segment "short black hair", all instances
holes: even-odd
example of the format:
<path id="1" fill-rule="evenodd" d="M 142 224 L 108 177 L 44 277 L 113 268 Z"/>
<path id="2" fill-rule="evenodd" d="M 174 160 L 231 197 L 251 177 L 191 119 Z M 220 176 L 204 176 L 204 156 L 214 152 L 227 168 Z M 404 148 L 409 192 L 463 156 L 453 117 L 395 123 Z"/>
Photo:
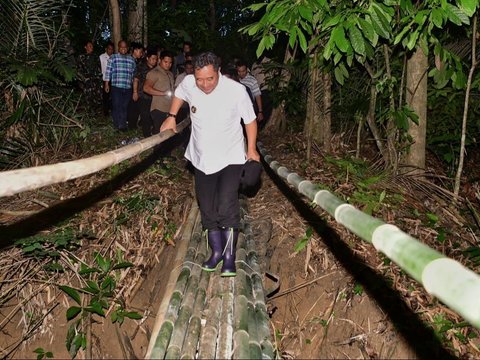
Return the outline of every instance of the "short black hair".
<path id="1" fill-rule="evenodd" d="M 237 61 L 235 65 L 236 67 L 236 68 L 244 66 L 248 69 L 248 64 L 242 59 L 241 59 Z"/>
<path id="2" fill-rule="evenodd" d="M 148 58 L 152 56 L 152 55 L 156 55 L 158 54 L 157 52 L 157 48 L 155 47 L 148 47 L 146 51 L 146 57 Z"/>
<path id="3" fill-rule="evenodd" d="M 162 50 L 164 51 L 161 51 L 160 55 L 160 59 L 162 59 L 166 57 L 170 57 L 173 61 L 174 55 L 171 51 L 166 50 Z"/>
<path id="4" fill-rule="evenodd" d="M 86 40 L 84 43 L 84 47 L 86 47 L 90 42 L 93 46 L 93 42 L 90 40 Z"/>
<path id="5" fill-rule="evenodd" d="M 213 65 L 214 71 L 218 71 L 220 66 L 219 62 L 219 58 L 213 52 L 207 51 L 195 56 L 194 61 L 194 68 L 196 69 L 200 69 L 209 65 Z"/>
<path id="6" fill-rule="evenodd" d="M 105 46 L 106 49 L 108 46 L 110 46 L 114 47 L 114 43 L 112 41 L 108 41 Z"/>
<path id="7" fill-rule="evenodd" d="M 144 49 L 143 44 L 142 44 L 138 42 L 132 42 L 131 45 L 132 52 L 133 51 L 137 49 L 142 49 L 142 50 Z"/>
<path id="8" fill-rule="evenodd" d="M 193 47 L 192 43 L 189 41 L 184 41 L 183 44 L 183 46 L 188 45 L 189 47 Z"/>

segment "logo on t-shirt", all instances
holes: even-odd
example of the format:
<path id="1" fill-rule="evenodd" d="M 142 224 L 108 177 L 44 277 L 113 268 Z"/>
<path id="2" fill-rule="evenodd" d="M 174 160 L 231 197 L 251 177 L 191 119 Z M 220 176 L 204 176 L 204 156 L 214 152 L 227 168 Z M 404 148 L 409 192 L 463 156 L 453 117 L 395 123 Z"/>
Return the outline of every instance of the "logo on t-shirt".
<path id="1" fill-rule="evenodd" d="M 195 106 L 192 106 L 191 108 L 191 112 L 194 113 L 196 113 L 197 109 Z"/>

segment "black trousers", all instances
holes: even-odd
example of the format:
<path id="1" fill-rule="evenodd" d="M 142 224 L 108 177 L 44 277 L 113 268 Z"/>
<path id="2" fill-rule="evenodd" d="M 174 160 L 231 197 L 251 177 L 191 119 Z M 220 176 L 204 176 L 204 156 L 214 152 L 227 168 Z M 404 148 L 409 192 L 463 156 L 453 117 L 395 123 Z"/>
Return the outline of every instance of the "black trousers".
<path id="1" fill-rule="evenodd" d="M 127 120 L 129 129 L 136 129 L 138 126 L 138 121 L 140 114 L 140 100 L 139 98 L 136 102 L 132 99 L 131 98 L 128 107 Z"/>
<path id="2" fill-rule="evenodd" d="M 208 175 L 195 168 L 194 174 L 195 178 L 195 188 L 200 210 L 203 229 L 214 230 L 221 228 L 230 228 L 238 229 L 240 225 L 240 209 L 238 193 L 241 172 L 244 165 L 230 165 L 215 173 Z"/>
<path id="3" fill-rule="evenodd" d="M 107 94 L 103 88 L 102 93 L 102 107 L 104 116 L 108 116 L 110 112 L 112 105 L 111 96 L 109 91 Z"/>
<path id="4" fill-rule="evenodd" d="M 152 100 L 151 96 L 150 98 L 141 97 L 138 101 L 139 101 L 140 113 L 140 118 L 142 129 L 143 136 L 146 138 L 152 135 L 153 123 L 151 116 L 150 109 Z"/>

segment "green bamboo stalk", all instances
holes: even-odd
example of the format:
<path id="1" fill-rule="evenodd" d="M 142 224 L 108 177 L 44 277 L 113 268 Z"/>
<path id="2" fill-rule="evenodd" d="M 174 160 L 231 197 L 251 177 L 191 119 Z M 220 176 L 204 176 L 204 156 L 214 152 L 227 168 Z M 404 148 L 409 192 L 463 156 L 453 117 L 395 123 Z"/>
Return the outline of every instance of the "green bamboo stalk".
<path id="1" fill-rule="evenodd" d="M 189 323 L 192 313 L 192 309 L 187 306 L 181 306 L 177 319 L 174 325 L 173 330 L 171 337 L 169 346 L 167 350 L 167 356 L 171 348 L 176 353 L 178 348 L 178 353 L 181 350 L 185 337 Z M 179 359 L 179 355 L 175 358 Z"/>
<path id="2" fill-rule="evenodd" d="M 276 358 L 275 354 L 275 350 L 271 342 L 269 341 L 263 341 L 261 344 L 262 352 L 263 356 L 261 357 L 264 359 L 274 359 Z"/>
<path id="3" fill-rule="evenodd" d="M 248 317 L 248 326 L 249 340 L 252 341 L 258 341 L 258 334 L 257 327 L 254 304 L 250 302 L 247 303 Z"/>
<path id="4" fill-rule="evenodd" d="M 236 359 L 251 359 L 250 354 L 249 339 L 249 335 L 246 331 L 242 330 L 240 330 L 234 333 L 234 343 L 233 358 Z"/>
<path id="5" fill-rule="evenodd" d="M 234 284 L 234 288 L 235 296 L 237 297 L 242 295 L 244 296 L 249 300 L 253 300 L 253 298 L 251 286 L 251 281 L 250 277 L 246 272 L 246 271 L 240 268 L 237 268 L 237 273 L 236 278 Z"/>
<path id="6" fill-rule="evenodd" d="M 181 271 L 178 277 L 178 279 L 175 286 L 175 291 L 179 291 L 182 295 L 184 292 L 190 276 L 190 268 L 186 267 L 184 267 Z"/>
<path id="7" fill-rule="evenodd" d="M 165 359 L 172 360 L 176 360 L 180 358 L 180 348 L 177 346 L 169 346 L 169 347 L 165 356 Z"/>
<path id="8" fill-rule="evenodd" d="M 257 340 L 260 344 L 261 342 L 270 340 L 270 324 L 266 306 L 264 302 L 255 302 L 255 314 L 256 324 L 258 335 Z"/>
<path id="9" fill-rule="evenodd" d="M 205 313 L 205 325 L 201 332 L 199 346 L 199 359 L 214 359 L 215 357 L 217 340 L 218 334 L 219 320 L 221 311 L 222 303 L 222 299 L 219 297 L 213 297 L 208 303 Z"/>
<path id="10" fill-rule="evenodd" d="M 201 321 L 199 317 L 193 316 L 190 321 L 185 339 L 183 345 L 181 352 L 181 359 L 195 359 L 198 344 L 201 330 Z"/>
<path id="11" fill-rule="evenodd" d="M 179 291 L 175 291 L 172 295 L 165 314 L 165 320 L 167 321 L 171 321 L 173 324 L 176 320 L 178 315 L 178 311 L 180 307 L 182 300 L 182 295 Z"/>
<path id="12" fill-rule="evenodd" d="M 44 186 L 64 182 L 97 172 L 133 157 L 149 149 L 175 135 L 172 129 L 144 139 L 140 141 L 106 153 L 83 159 L 42 166 L 2 172 L 0 174 L 0 197 L 13 195 L 24 191 L 36 189 Z M 176 126 L 179 133 L 190 123 L 189 117 Z"/>
<path id="13" fill-rule="evenodd" d="M 150 359 L 162 359 L 165 357 L 166 351 L 170 341 L 171 336 L 173 329 L 173 323 L 169 321 L 165 321 L 162 325 L 160 329 L 153 348 L 150 355 Z"/>
<path id="14" fill-rule="evenodd" d="M 247 298 L 243 295 L 237 295 L 235 299 L 234 312 L 234 332 L 241 330 L 248 331 L 248 302 Z"/>
<path id="15" fill-rule="evenodd" d="M 231 357 L 232 348 L 233 332 L 233 287 L 234 277 L 228 278 L 222 278 L 222 282 L 224 283 L 224 289 L 225 291 L 222 295 L 222 311 L 220 317 L 220 321 L 219 328 L 217 345 L 216 358 L 221 359 L 226 359 Z"/>
<path id="16" fill-rule="evenodd" d="M 461 315 L 475 327 L 480 328 L 480 276 L 457 262 L 430 248 L 402 231 L 395 226 L 387 224 L 364 213 L 345 203 L 326 190 L 319 190 L 315 192 L 315 186 L 307 180 L 303 180 L 296 174 L 290 172 L 267 154 L 261 143 L 258 143 L 258 147 L 266 162 L 279 176 L 295 185 L 297 190 L 332 215 L 341 224 L 367 242 L 372 243 L 377 250 L 383 253 L 398 265 L 413 278 L 423 285 L 426 290 Z"/>
<path id="17" fill-rule="evenodd" d="M 262 359 L 262 350 L 260 344 L 254 341 L 250 341 L 249 344 L 249 349 L 250 359 Z"/>
<path id="18" fill-rule="evenodd" d="M 265 298 L 262 280 L 258 273 L 254 273 L 251 275 L 251 279 L 253 294 L 256 302 L 266 303 L 265 302 Z"/>

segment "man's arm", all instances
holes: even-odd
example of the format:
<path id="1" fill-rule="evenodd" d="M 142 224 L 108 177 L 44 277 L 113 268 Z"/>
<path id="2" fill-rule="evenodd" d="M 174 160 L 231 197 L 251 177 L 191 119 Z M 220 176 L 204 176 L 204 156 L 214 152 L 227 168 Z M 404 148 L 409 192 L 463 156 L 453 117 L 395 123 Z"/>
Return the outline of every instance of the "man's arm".
<path id="1" fill-rule="evenodd" d="M 255 120 L 247 124 L 245 124 L 245 128 L 247 139 L 247 159 L 249 160 L 251 159 L 256 161 L 260 161 L 260 156 L 256 149 L 257 129 L 257 121 Z"/>
<path id="2" fill-rule="evenodd" d="M 176 114 L 177 116 L 179 110 L 183 104 L 184 100 L 176 97 L 175 95 L 172 100 L 171 107 L 170 105 L 169 115 L 165 120 L 161 126 L 160 131 L 165 131 L 169 129 L 172 129 L 175 133 L 176 131 Z"/>
<path id="3" fill-rule="evenodd" d="M 136 77 L 134 77 L 133 82 L 133 91 L 132 98 L 135 102 L 137 101 L 139 97 L 138 95 L 138 91 L 139 79 Z"/>
<path id="4" fill-rule="evenodd" d="M 164 91 L 158 90 L 153 87 L 154 83 L 152 80 L 147 78 L 144 83 L 143 90 L 146 93 L 153 96 L 171 96 L 171 92 L 169 91 Z"/>
<path id="5" fill-rule="evenodd" d="M 261 95 L 257 95 L 255 98 L 258 110 L 257 119 L 259 122 L 263 121 L 264 118 L 263 113 L 263 107 Z"/>

